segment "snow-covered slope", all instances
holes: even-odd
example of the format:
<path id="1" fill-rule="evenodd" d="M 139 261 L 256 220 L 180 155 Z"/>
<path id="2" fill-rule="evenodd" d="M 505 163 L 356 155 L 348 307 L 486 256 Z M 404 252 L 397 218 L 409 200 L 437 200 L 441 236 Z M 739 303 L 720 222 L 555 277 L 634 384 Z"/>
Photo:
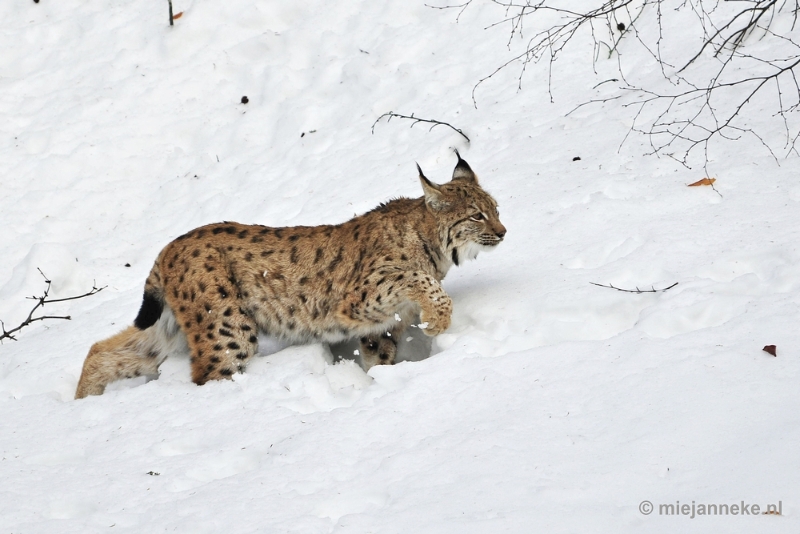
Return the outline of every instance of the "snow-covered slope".
<path id="1" fill-rule="evenodd" d="M 617 150 L 630 124 L 612 105 L 588 107 L 564 118 L 596 82 L 579 53 L 560 58 L 550 105 L 545 73 L 532 71 L 521 93 L 511 71 L 482 84 L 473 108 L 471 87 L 504 60 L 506 33 L 482 30 L 497 19 L 490 5 L 474 5 L 455 22 L 455 12 L 430 9 L 421 0 L 276 2 L 271 0 L 173 1 L 183 16 L 169 28 L 165 2 L 0 2 L 0 317 L 9 328 L 23 321 L 44 284 L 37 266 L 52 280 L 54 298 L 84 293 L 96 282 L 102 293 L 45 308 L 74 319 L 34 323 L 0 346 L 0 530 L 7 532 L 619 532 L 795 532 L 800 524 L 800 428 L 798 374 L 800 279 L 797 159 L 776 162 L 751 142 L 722 145 L 711 155 L 717 190 L 685 187 L 704 176 L 667 160 L 644 156 L 644 140 L 635 138 Z M 196 225 L 223 220 L 279 225 L 337 223 L 395 196 L 420 196 L 414 161 L 437 182 L 447 181 L 455 162 L 451 148 L 458 148 L 496 198 L 509 235 L 498 250 L 452 271 L 444 283 L 455 304 L 452 328 L 433 341 L 431 358 L 363 372 L 352 360 L 334 364 L 322 345 L 270 349 L 232 382 L 193 385 L 186 356 L 168 359 L 159 380 L 122 382 L 100 397 L 71 401 L 87 349 L 133 321 L 147 273 L 162 245 Z M 658 505 L 676 503 L 781 504 L 783 516 L 660 517 Z M 446 121 L 465 131 L 472 143 L 445 127 L 429 128 L 400 120 L 373 122 L 387 110 Z M 592 282 L 627 288 L 678 285 L 666 292 L 635 294 L 594 286 Z M 638 511 L 644 499 L 657 506 L 650 516 Z M 777 358 L 760 350 L 776 344 Z"/>

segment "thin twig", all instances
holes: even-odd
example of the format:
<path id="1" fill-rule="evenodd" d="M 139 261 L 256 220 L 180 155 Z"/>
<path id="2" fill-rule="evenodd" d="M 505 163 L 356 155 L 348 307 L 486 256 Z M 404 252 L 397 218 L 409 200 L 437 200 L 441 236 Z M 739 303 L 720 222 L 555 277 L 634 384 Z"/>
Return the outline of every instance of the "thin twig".
<path id="1" fill-rule="evenodd" d="M 431 119 L 426 119 L 415 117 L 413 113 L 409 116 L 395 113 L 391 111 L 381 115 L 372 125 L 372 133 L 374 134 L 375 125 L 384 117 L 388 117 L 387 122 L 388 122 L 394 117 L 412 120 L 411 128 L 412 127 L 419 122 L 432 124 L 430 130 L 439 125 L 443 125 L 448 127 L 462 136 L 470 144 L 470 140 L 464 132 L 448 123 Z"/>
<path id="2" fill-rule="evenodd" d="M 468 0 L 461 4 L 455 5 L 439 6 L 424 4 L 425 6 L 430 8 L 442 10 L 451 9 L 459 9 L 458 15 L 455 18 L 457 24 L 461 15 L 472 2 L 472 0 Z"/>
<path id="3" fill-rule="evenodd" d="M 169 16 L 170 26 L 173 26 L 174 24 L 173 15 L 173 11 L 172 0 L 168 0 L 169 6 Z"/>
<path id="4" fill-rule="evenodd" d="M 29 313 L 27 318 L 18 326 L 10 330 L 5 330 L 5 324 L 0 319 L 0 329 L 2 329 L 2 334 L 0 334 L 0 342 L 5 339 L 17 340 L 14 334 L 32 322 L 53 319 L 71 320 L 71 316 L 63 316 L 45 315 L 34 317 L 33 316 L 37 309 L 47 304 L 79 299 L 93 295 L 103 290 L 106 286 L 98 288 L 94 282 L 91 291 L 84 294 L 75 296 L 57 299 L 48 299 L 52 281 L 38 268 L 37 269 L 44 278 L 46 283 L 46 287 L 42 296 L 37 296 L 27 297 L 27 299 L 38 301 Z"/>
<path id="5" fill-rule="evenodd" d="M 607 285 L 590 282 L 590 284 L 601 287 L 612 289 L 623 292 L 640 294 L 643 293 L 650 293 L 665 292 L 679 284 L 677 282 L 665 288 L 661 289 L 656 289 L 651 285 L 651 289 L 647 289 L 641 290 L 637 286 L 635 290 L 625 289 L 616 287 L 610 284 Z"/>

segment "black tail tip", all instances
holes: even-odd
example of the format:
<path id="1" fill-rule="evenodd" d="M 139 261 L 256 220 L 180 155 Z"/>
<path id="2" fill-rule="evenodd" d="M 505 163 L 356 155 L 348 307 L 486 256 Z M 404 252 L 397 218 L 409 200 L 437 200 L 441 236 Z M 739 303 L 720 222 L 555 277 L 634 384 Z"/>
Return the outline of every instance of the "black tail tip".
<path id="1" fill-rule="evenodd" d="M 160 299 L 157 298 L 153 293 L 149 293 L 146 291 L 143 296 L 142 304 L 135 320 L 134 319 L 134 324 L 138 329 L 143 330 L 155 324 L 162 314 L 164 306 Z"/>

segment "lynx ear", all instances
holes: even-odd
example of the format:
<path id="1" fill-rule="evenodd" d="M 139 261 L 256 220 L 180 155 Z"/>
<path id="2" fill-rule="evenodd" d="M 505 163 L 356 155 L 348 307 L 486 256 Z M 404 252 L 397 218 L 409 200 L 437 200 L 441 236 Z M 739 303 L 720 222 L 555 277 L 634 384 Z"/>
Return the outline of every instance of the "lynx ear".
<path id="1" fill-rule="evenodd" d="M 458 160 L 457 164 L 454 170 L 452 180 L 458 180 L 477 184 L 478 181 L 476 176 L 466 161 L 462 159 L 458 151 L 454 150 Z"/>
<path id="2" fill-rule="evenodd" d="M 442 198 L 442 194 L 439 186 L 435 184 L 425 177 L 418 163 L 417 167 L 421 184 L 423 189 L 426 204 L 433 210 L 440 210 L 446 207 L 446 203 L 443 202 Z"/>

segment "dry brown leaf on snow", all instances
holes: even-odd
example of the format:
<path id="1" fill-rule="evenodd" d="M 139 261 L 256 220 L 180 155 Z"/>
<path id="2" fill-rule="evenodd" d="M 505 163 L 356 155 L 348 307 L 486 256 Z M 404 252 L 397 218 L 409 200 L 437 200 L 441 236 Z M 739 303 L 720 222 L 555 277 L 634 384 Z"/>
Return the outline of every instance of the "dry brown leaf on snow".
<path id="1" fill-rule="evenodd" d="M 173 15 L 173 19 L 177 19 L 181 17 L 183 14 L 183 12 L 178 12 L 178 13 Z"/>
<path id="2" fill-rule="evenodd" d="M 688 185 L 689 187 L 698 186 L 703 186 L 707 185 L 709 186 L 713 185 L 716 180 L 715 178 L 710 178 L 706 177 L 694 183 Z"/>
<path id="3" fill-rule="evenodd" d="M 762 350 L 772 355 L 772 356 L 776 356 L 776 346 L 774 345 L 766 345 Z"/>

